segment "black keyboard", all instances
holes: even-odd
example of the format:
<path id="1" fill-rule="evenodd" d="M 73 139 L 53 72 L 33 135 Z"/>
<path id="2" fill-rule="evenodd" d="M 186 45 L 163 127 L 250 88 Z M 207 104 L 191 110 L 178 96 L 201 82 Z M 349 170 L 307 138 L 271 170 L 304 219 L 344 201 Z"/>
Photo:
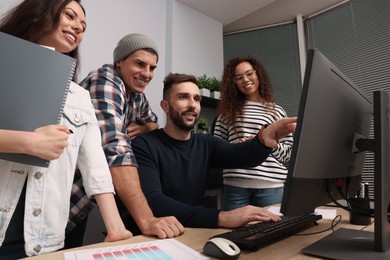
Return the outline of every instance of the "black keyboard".
<path id="1" fill-rule="evenodd" d="M 322 219 L 322 215 L 312 214 L 290 217 L 282 216 L 281 221 L 275 222 L 261 222 L 254 224 L 249 224 L 243 227 L 235 229 L 231 231 L 214 236 L 215 237 L 220 237 L 225 238 L 233 242 L 242 249 L 252 250 L 256 250 L 261 247 L 282 239 L 303 230 L 316 224 L 316 221 Z"/>

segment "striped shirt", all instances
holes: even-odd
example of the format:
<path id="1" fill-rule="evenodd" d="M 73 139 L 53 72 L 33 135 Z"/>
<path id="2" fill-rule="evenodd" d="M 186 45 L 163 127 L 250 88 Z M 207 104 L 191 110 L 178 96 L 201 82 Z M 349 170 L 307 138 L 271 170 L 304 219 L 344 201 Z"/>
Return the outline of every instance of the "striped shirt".
<path id="1" fill-rule="evenodd" d="M 223 169 L 224 184 L 237 187 L 246 188 L 267 188 L 282 187 L 287 175 L 287 169 L 284 164 L 290 160 L 293 142 L 293 136 L 291 134 L 279 141 L 278 146 L 262 164 L 256 167 L 241 169 Z M 256 135 L 262 126 L 269 124 L 281 118 L 288 117 L 283 108 L 277 105 L 272 111 L 263 104 L 258 102 L 246 101 L 243 107 L 243 112 L 242 116 L 237 117 L 236 127 L 225 123 L 219 116 L 215 124 L 214 135 L 233 143 L 238 142 L 242 138 Z"/>

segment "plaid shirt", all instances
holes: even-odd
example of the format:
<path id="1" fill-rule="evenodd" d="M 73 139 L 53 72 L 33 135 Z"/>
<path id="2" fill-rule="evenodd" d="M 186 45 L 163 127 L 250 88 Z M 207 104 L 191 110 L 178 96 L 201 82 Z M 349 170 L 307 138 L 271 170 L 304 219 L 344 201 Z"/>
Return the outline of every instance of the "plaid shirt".
<path id="1" fill-rule="evenodd" d="M 133 93 L 127 94 L 125 85 L 112 64 L 107 64 L 98 69 L 91 72 L 88 75 L 79 85 L 90 91 L 91 97 L 95 110 L 102 136 L 102 144 L 109 167 L 125 165 L 137 166 L 135 157 L 131 147 L 131 140 L 127 133 L 126 128 L 129 124 L 134 123 L 141 125 L 152 122 L 157 123 L 157 116 L 152 110 L 144 93 Z M 82 185 L 82 180 L 80 174 L 76 171 L 72 192 L 71 201 L 71 206 L 67 231 L 69 232 L 92 210 L 95 205 L 87 196 Z"/>

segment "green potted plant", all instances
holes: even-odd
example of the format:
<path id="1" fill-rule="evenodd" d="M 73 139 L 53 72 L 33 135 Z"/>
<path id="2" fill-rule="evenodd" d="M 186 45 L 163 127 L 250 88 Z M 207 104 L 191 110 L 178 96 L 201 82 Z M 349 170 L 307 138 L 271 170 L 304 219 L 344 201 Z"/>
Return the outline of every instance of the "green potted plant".
<path id="1" fill-rule="evenodd" d="M 207 135 L 208 131 L 208 126 L 207 121 L 203 118 L 199 118 L 197 122 L 197 132 L 200 133 L 206 133 Z"/>
<path id="2" fill-rule="evenodd" d="M 215 77 L 211 77 L 210 79 L 209 77 L 209 85 L 210 93 L 210 97 L 217 99 L 221 98 L 220 97 L 220 91 L 221 81 L 219 80 Z"/>
<path id="3" fill-rule="evenodd" d="M 200 90 L 201 95 L 203 96 L 210 97 L 210 91 L 208 87 L 208 80 L 206 74 L 203 75 L 198 77 L 197 79 Z"/>
<path id="4" fill-rule="evenodd" d="M 215 77 L 209 77 L 205 74 L 203 74 L 203 75 L 197 78 L 198 83 L 200 88 L 201 94 L 202 96 L 206 96 L 215 98 L 219 99 L 220 95 L 219 88 L 220 90 L 221 81 L 219 80 Z"/>

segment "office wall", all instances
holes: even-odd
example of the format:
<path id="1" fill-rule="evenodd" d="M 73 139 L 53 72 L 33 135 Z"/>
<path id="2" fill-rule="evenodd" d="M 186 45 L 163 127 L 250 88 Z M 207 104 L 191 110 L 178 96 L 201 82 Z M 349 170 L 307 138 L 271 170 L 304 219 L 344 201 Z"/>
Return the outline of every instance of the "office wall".
<path id="1" fill-rule="evenodd" d="M 172 71 L 193 74 L 199 76 L 204 74 L 221 78 L 223 67 L 223 27 L 221 23 L 210 18 L 196 11 L 181 3 L 174 1 L 172 8 L 172 16 L 168 18 L 169 25 L 167 27 L 168 30 L 172 30 L 171 36 L 172 44 Z"/>
<path id="2" fill-rule="evenodd" d="M 0 3 L 0 16 L 7 10 L 11 7 L 17 4 L 18 3 L 19 3 L 23 0 L 2 0 Z"/>
<path id="3" fill-rule="evenodd" d="M 128 33 L 137 32 L 146 34 L 155 40 L 159 47 L 160 56 L 157 70 L 155 72 L 155 76 L 145 91 L 152 107 L 159 117 L 160 125 L 165 125 L 165 117 L 159 105 L 162 95 L 162 81 L 166 74 L 172 71 L 190 73 L 199 76 L 205 73 L 211 76 L 220 76 L 223 64 L 223 53 L 222 24 L 174 0 L 112 0 L 108 1 L 98 0 L 81 0 L 86 10 L 88 27 L 81 45 L 81 66 L 79 79 L 84 78 L 90 70 L 94 69 L 108 62 L 112 62 L 112 52 L 120 38 Z M 21 2 L 21 0 L 0 0 L 0 16 L 11 7 Z"/>
<path id="4" fill-rule="evenodd" d="M 194 10 L 183 4 L 176 1 L 171 1 L 168 5 L 167 24 L 167 53 L 170 53 L 171 61 L 167 65 L 167 72 L 171 71 L 176 72 L 192 74 L 199 76 L 206 74 L 211 77 L 214 76 L 221 79 L 223 70 L 223 28 L 222 24 Z M 205 119 L 210 127 L 216 115 L 216 110 L 212 107 L 202 106 L 202 110 L 200 116 Z"/>

